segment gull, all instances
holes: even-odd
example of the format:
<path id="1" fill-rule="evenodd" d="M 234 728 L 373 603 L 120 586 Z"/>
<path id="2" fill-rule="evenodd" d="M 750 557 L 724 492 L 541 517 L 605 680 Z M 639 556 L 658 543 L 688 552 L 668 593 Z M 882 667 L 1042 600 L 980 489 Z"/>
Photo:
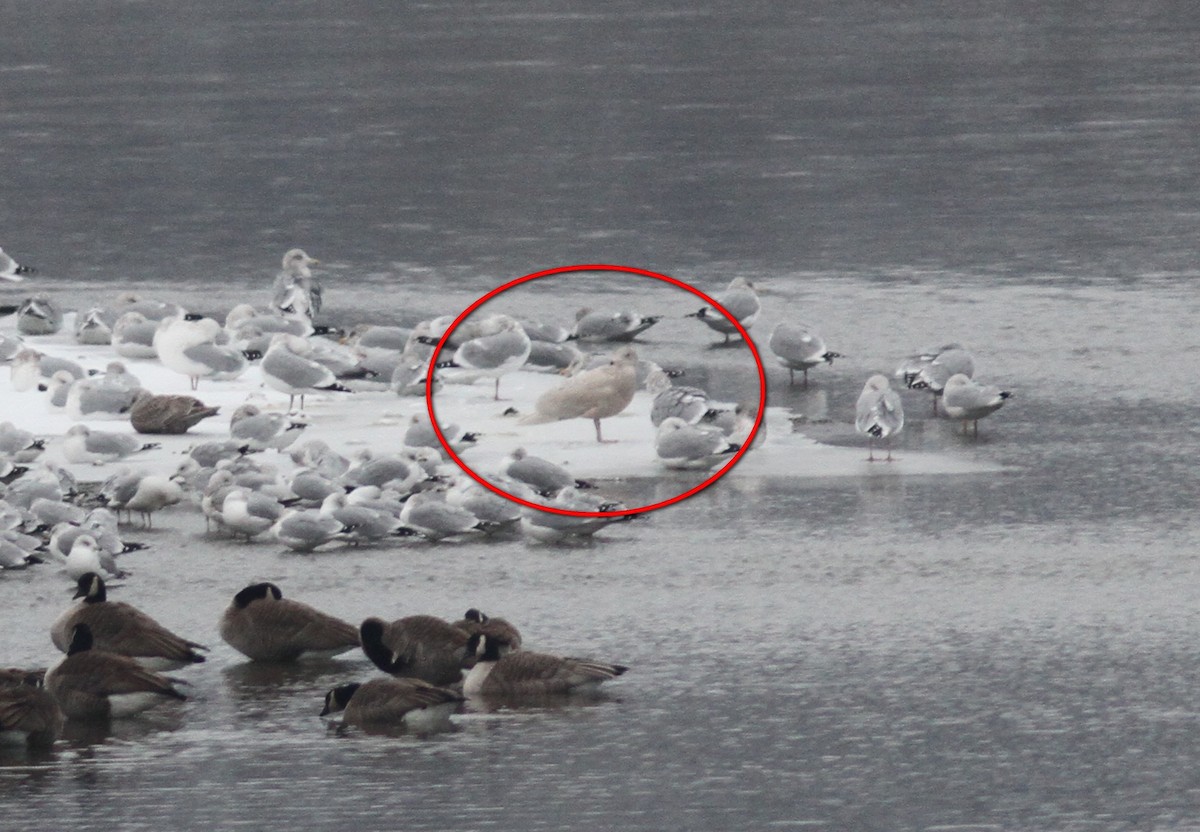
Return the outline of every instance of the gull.
<path id="1" fill-rule="evenodd" d="M 96 540 L 91 534 L 84 533 L 77 536 L 71 546 L 64 565 L 69 576 L 77 582 L 84 574 L 104 572 L 114 578 L 124 578 L 127 574 L 117 566 L 114 556 L 99 547 Z"/>
<path id="2" fill-rule="evenodd" d="M 312 348 L 306 339 L 282 333 L 272 337 L 270 346 L 263 358 L 260 366 L 264 382 L 275 390 L 289 395 L 289 411 L 294 407 L 295 399 L 299 395 L 301 411 L 303 410 L 305 393 L 312 390 L 351 392 L 348 388 L 338 384 L 335 374 L 329 369 L 311 358 Z"/>
<path id="3" fill-rule="evenodd" d="M 117 319 L 116 313 L 110 309 L 98 307 L 93 307 L 78 315 L 75 324 L 75 338 L 78 343 L 88 345 L 108 345 L 112 343 L 113 329 Z"/>
<path id="4" fill-rule="evenodd" d="M 220 507 L 220 517 L 222 524 L 234 534 L 245 536 L 247 541 L 268 530 L 279 521 L 286 509 L 275 499 L 256 491 L 249 491 L 243 488 L 233 488 L 225 495 Z"/>
<path id="5" fill-rule="evenodd" d="M 137 512 L 142 517 L 144 529 L 152 528 L 152 514 L 168 506 L 178 504 L 183 498 L 182 488 L 172 478 L 155 474 L 151 474 L 139 478 L 133 495 L 125 502 L 124 507 L 131 514 Z"/>
<path id="6" fill-rule="evenodd" d="M 713 297 L 744 329 L 749 330 L 761 310 L 761 305 L 756 292 L 754 284 L 745 278 L 740 276 L 734 278 L 725 290 Z M 696 312 L 685 316 L 698 318 L 712 329 L 725 335 L 724 343 L 728 344 L 732 334 L 738 330 L 722 312 L 711 306 L 705 306 Z"/>
<path id="7" fill-rule="evenodd" d="M 384 350 L 395 352 L 404 352 L 412 335 L 413 330 L 396 326 L 361 324 L 354 328 L 346 338 L 346 344 L 362 349 Z"/>
<path id="8" fill-rule="evenodd" d="M 552 499 L 544 503 L 546 507 L 586 513 L 593 516 L 582 516 L 562 514 L 525 507 L 522 513 L 521 528 L 525 534 L 537 541 L 551 543 L 572 539 L 589 537 L 611 524 L 632 521 L 638 515 L 630 514 L 613 514 L 625 509 L 624 505 L 594 494 L 585 494 L 574 488 L 563 488 Z"/>
<path id="9" fill-rule="evenodd" d="M 741 445 L 728 441 L 720 429 L 706 429 L 689 423 L 677 417 L 667 417 L 659 426 L 655 443 L 656 456 L 664 466 L 671 469 L 707 470 L 728 461 L 740 449 Z"/>
<path id="10" fill-rule="evenodd" d="M 322 502 L 318 513 L 331 518 L 340 524 L 345 531 L 346 539 L 354 544 L 375 542 L 394 535 L 402 525 L 398 515 L 363 503 L 351 503 L 347 494 L 340 492 L 332 492 Z"/>
<path id="11" fill-rule="evenodd" d="M 19 352 L 24 348 L 23 340 L 19 337 L 0 333 L 0 363 L 5 363 L 11 361 L 15 356 Z"/>
<path id="12" fill-rule="evenodd" d="M 429 363 L 428 356 L 423 358 L 414 352 L 406 351 L 400 354 L 390 378 L 389 388 L 399 396 L 424 396 L 426 392 L 426 377 Z M 435 375 L 434 384 L 435 393 L 440 386 L 440 382 Z"/>
<path id="13" fill-rule="evenodd" d="M 691 386 L 668 386 L 656 393 L 651 405 L 650 416 L 652 424 L 657 427 L 667 418 L 674 417 L 690 424 L 695 424 L 712 412 L 708 395 L 703 389 Z"/>
<path id="14" fill-rule="evenodd" d="M 18 463 L 31 462 L 45 449 L 45 440 L 37 438 L 33 433 L 19 428 L 10 421 L 0 422 L 0 457 L 4 457 Z"/>
<path id="15" fill-rule="evenodd" d="M 231 438 L 239 443 L 247 445 L 253 450 L 263 450 L 270 448 L 281 451 L 290 446 L 307 426 L 305 422 L 298 422 L 286 415 L 276 412 L 264 412 L 253 404 L 247 403 L 240 406 L 231 417 L 230 430 Z"/>
<path id="16" fill-rule="evenodd" d="M 241 375 L 248 366 L 247 358 L 231 341 L 218 322 L 208 317 L 194 321 L 168 318 L 161 321 L 152 342 L 162 363 L 169 368 L 188 377 L 191 383 L 191 389 L 196 391 L 201 377 L 223 380 L 234 379 Z"/>
<path id="17" fill-rule="evenodd" d="M 114 309 L 121 315 L 130 312 L 136 312 L 140 314 L 147 320 L 157 322 L 168 317 L 188 318 L 194 319 L 198 316 L 187 313 L 185 309 L 176 303 L 142 298 L 134 292 L 124 292 L 118 296 Z"/>
<path id="18" fill-rule="evenodd" d="M 566 487 L 591 488 L 591 484 L 574 478 L 566 468 L 541 457 L 531 455 L 522 447 L 518 447 L 502 460 L 499 467 L 499 473 L 506 478 L 524 483 L 542 496 L 549 497 Z"/>
<path id="19" fill-rule="evenodd" d="M 466 374 L 470 378 L 491 377 L 495 380 L 494 400 L 499 401 L 499 387 L 502 376 L 523 366 L 531 352 L 531 341 L 519 322 L 507 315 L 499 314 L 489 316 L 478 323 L 473 335 L 460 343 L 450 362 L 438 363 L 438 367 L 461 368 L 472 372 Z"/>
<path id="20" fill-rule="evenodd" d="M 56 372 L 66 372 L 74 379 L 82 378 L 87 374 L 77 362 L 44 354 L 32 348 L 24 347 L 13 356 L 10 363 L 10 377 L 13 390 L 19 392 L 31 390 L 44 380 L 52 378 Z"/>
<path id="21" fill-rule="evenodd" d="M 300 315 L 311 319 L 319 312 L 322 304 L 322 288 L 312 274 L 309 266 L 319 265 L 319 261 L 311 257 L 301 249 L 295 248 L 285 252 L 281 262 L 281 270 L 276 277 L 272 289 L 272 297 L 271 308 L 285 314 Z"/>
<path id="22" fill-rule="evenodd" d="M 432 448 L 445 456 L 443 446 L 429 419 L 425 413 L 418 413 L 413 415 L 403 438 L 403 445 L 412 448 Z M 467 449 L 475 446 L 479 438 L 479 434 L 465 430 L 455 423 L 443 424 L 439 422 L 438 426 L 454 453 L 462 453 Z"/>
<path id="23" fill-rule="evenodd" d="M 341 476 L 341 482 L 349 487 L 375 486 L 380 488 L 389 487 L 403 494 L 409 493 L 417 484 L 426 477 L 424 470 L 412 460 L 397 454 L 378 454 L 364 448 L 356 457 L 358 462 Z"/>
<path id="24" fill-rule="evenodd" d="M 946 413 L 950 418 L 962 420 L 962 430 L 965 435 L 969 423 L 973 423 L 973 435 L 978 437 L 978 421 L 999 409 L 1013 394 L 994 385 L 983 385 L 974 381 L 965 374 L 959 373 L 950 377 L 944 384 L 942 405 Z"/>
<path id="25" fill-rule="evenodd" d="M 12 282 L 19 282 L 24 280 L 27 275 L 36 273 L 36 269 L 32 267 L 20 264 L 0 248 L 0 279 Z"/>
<path id="26" fill-rule="evenodd" d="M 44 295 L 40 295 L 24 299 L 17 309 L 17 329 L 19 333 L 26 335 L 48 335 L 57 333 L 62 328 L 63 318 L 62 312 L 57 304 Z"/>
<path id="27" fill-rule="evenodd" d="M 465 509 L 480 520 L 493 525 L 496 531 L 514 528 L 520 521 L 522 507 L 513 500 L 499 495 L 464 474 L 457 476 L 451 488 L 444 493 L 447 504 Z"/>
<path id="28" fill-rule="evenodd" d="M 661 320 L 661 316 L 644 316 L 634 311 L 621 311 L 612 313 L 596 312 L 586 306 L 576 312 L 576 323 L 571 335 L 577 340 L 594 342 L 626 342 L 631 341 Z"/>
<path id="29" fill-rule="evenodd" d="M 535 412 L 522 418 L 520 424 L 537 424 L 576 418 L 588 418 L 594 422 L 597 441 L 603 443 L 600 420 L 620 414 L 630 404 L 637 389 L 637 352 L 627 345 L 614 352 L 608 365 L 582 372 L 568 379 L 562 384 L 543 393 L 534 404 Z"/>
<path id="30" fill-rule="evenodd" d="M 969 352 L 957 345 L 951 345 L 943 349 L 917 370 L 908 382 L 910 389 L 927 389 L 932 393 L 933 413 L 936 417 L 938 410 L 938 400 L 942 395 L 945 384 L 950 377 L 956 374 L 964 374 L 969 378 L 974 375 L 974 359 Z"/>
<path id="31" fill-rule="evenodd" d="M 67 388 L 64 406 L 69 417 L 74 421 L 95 420 L 123 420 L 128 419 L 139 390 L 109 383 L 103 377 L 94 379 L 85 378 L 72 381 Z"/>
<path id="32" fill-rule="evenodd" d="M 803 386 L 808 387 L 808 370 L 823 363 L 831 364 L 835 358 L 842 357 L 842 354 L 828 350 L 823 339 L 804 324 L 783 322 L 777 325 L 770 334 L 768 346 L 780 364 L 789 370 L 789 384 L 794 384 L 794 372 L 798 369 L 803 371 Z"/>
<path id="33" fill-rule="evenodd" d="M 405 502 L 400 518 L 404 526 L 413 530 L 430 540 L 437 541 L 450 537 L 474 532 L 487 531 L 491 528 L 491 524 L 482 522 L 472 513 L 461 507 L 447 503 L 442 493 L 426 491 L 413 494 Z"/>
<path id="34" fill-rule="evenodd" d="M 101 464 L 118 460 L 137 452 L 146 451 L 160 447 L 159 443 L 142 443 L 134 437 L 128 434 L 93 431 L 85 424 L 73 425 L 67 432 L 62 443 L 62 455 L 69 462 L 79 464 L 86 463 Z"/>
<path id="35" fill-rule="evenodd" d="M 531 350 L 524 366 L 525 370 L 544 372 L 563 372 L 574 366 L 580 365 L 586 360 L 586 356 L 571 342 L 553 342 L 532 340 L 531 345 Z"/>
<path id="36" fill-rule="evenodd" d="M 123 312 L 112 327 L 111 344 L 118 355 L 128 358 L 154 358 L 158 355 L 154 345 L 154 339 L 158 326 L 158 320 L 147 318 L 141 311 L 132 310 Z"/>
<path id="37" fill-rule="evenodd" d="M 856 430 L 868 436 L 869 448 L 868 461 L 874 461 L 873 450 L 875 441 L 881 439 L 887 442 L 887 461 L 892 461 L 890 437 L 901 431 L 904 423 L 902 402 L 898 393 L 891 388 L 887 377 L 877 373 L 868 379 L 856 403 Z"/>
<path id="38" fill-rule="evenodd" d="M 338 521 L 315 510 L 300 510 L 292 509 L 284 512 L 271 528 L 271 533 L 283 544 L 294 551 L 303 552 L 311 552 L 320 546 L 333 541 L 346 539 L 348 530 Z"/>
<path id="39" fill-rule="evenodd" d="M 182 434 L 204 419 L 217 415 L 220 408 L 208 406 L 196 398 L 186 395 L 157 395 L 145 390 L 139 390 L 129 412 L 130 422 L 136 432 L 144 434 Z"/>

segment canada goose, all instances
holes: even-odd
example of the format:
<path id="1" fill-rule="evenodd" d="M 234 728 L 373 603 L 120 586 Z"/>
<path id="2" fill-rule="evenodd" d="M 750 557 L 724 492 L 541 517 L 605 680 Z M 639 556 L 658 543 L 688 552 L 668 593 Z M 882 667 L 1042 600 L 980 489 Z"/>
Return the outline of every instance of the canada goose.
<path id="1" fill-rule="evenodd" d="M 389 678 L 375 678 L 365 683 L 350 683 L 330 690 L 326 695 L 321 717 L 344 711 L 342 725 L 365 727 L 404 727 L 416 729 L 430 729 L 445 725 L 449 717 L 465 699 L 458 693 L 445 687 L 436 686 L 415 678 Z"/>
<path id="2" fill-rule="evenodd" d="M 498 639 L 507 644 L 512 651 L 520 648 L 522 640 L 519 630 L 504 618 L 491 617 L 475 608 L 471 608 L 464 614 L 464 618 L 454 624 L 470 635 L 488 635 Z"/>
<path id="3" fill-rule="evenodd" d="M 417 615 L 398 619 L 389 623 L 373 616 L 363 621 L 359 631 L 363 651 L 378 668 L 394 676 L 415 677 L 435 685 L 451 685 L 461 681 L 464 663 L 468 661 L 473 651 L 472 637 L 464 630 L 435 616 Z"/>
<path id="4" fill-rule="evenodd" d="M 64 652 L 68 651 L 75 624 L 86 623 L 92 633 L 95 649 L 132 657 L 145 668 L 158 671 L 174 669 L 206 660 L 195 650 L 208 650 L 205 646 L 185 639 L 168 630 L 148 615 L 128 603 L 108 600 L 105 582 L 97 573 L 89 572 L 79 577 L 74 598 L 83 600 L 63 613 L 51 626 L 51 638 L 56 647 Z"/>
<path id="5" fill-rule="evenodd" d="M 93 636 L 90 628 L 85 622 L 74 625 L 66 658 L 46 672 L 45 688 L 58 702 L 65 716 L 70 719 L 103 719 L 127 716 L 157 705 L 169 698 L 185 700 L 186 696 L 174 687 L 174 680 L 148 670 L 129 657 L 93 648 Z"/>
<path id="6" fill-rule="evenodd" d="M 53 744 L 61 732 L 64 721 L 64 715 L 56 699 L 42 687 L 40 677 L 34 674 L 27 677 L 23 684 L 0 687 L 0 745 L 21 745 L 44 747 Z"/>
<path id="7" fill-rule="evenodd" d="M 503 698 L 535 698 L 549 696 L 594 692 L 601 683 L 624 673 L 628 667 L 585 659 L 562 657 L 525 651 L 512 651 L 502 639 L 486 635 L 481 638 L 480 653 L 475 665 L 468 673 L 464 682 L 464 695 Z"/>
<path id="8" fill-rule="evenodd" d="M 290 661 L 310 657 L 333 657 L 359 646 L 358 632 L 353 625 L 301 602 L 283 598 L 280 588 L 271 583 L 259 583 L 248 586 L 235 595 L 232 603 L 223 613 L 219 623 L 221 638 L 253 661 Z"/>

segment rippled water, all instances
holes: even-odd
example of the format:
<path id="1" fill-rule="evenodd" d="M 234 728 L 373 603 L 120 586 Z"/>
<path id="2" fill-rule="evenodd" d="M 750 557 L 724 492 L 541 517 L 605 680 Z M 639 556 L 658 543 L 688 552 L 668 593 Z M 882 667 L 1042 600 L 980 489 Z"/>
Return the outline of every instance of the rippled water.
<path id="1" fill-rule="evenodd" d="M 927 450 L 1002 464 L 1002 474 L 910 478 L 881 467 L 860 478 L 732 480 L 583 549 L 467 544 L 296 556 L 206 536 L 190 513 L 164 519 L 125 594 L 213 650 L 209 663 L 190 672 L 191 700 L 99 735 L 72 735 L 46 758 L 5 757 L 0 772 L 0 824 L 6 828 L 339 826 L 359 829 L 776 828 L 1182 829 L 1200 827 L 1196 481 L 1197 296 L 1195 278 L 1197 60 L 1194 21 L 1159 2 L 1094 10 L 1014 3 L 818 4 L 576 4 L 285 6 L 11 3 L 0 58 L 3 244 L 73 303 L 108 297 L 123 283 L 172 291 L 213 312 L 265 287 L 284 248 L 300 243 L 323 260 L 331 317 L 404 321 L 457 310 L 504 279 L 565 262 L 618 262 L 659 270 L 715 292 L 736 272 L 761 281 L 765 308 L 753 335 L 792 315 L 811 321 L 846 359 L 814 372 L 813 389 L 787 388 L 772 370 L 772 403 L 830 421 L 811 429 L 828 442 L 855 442 L 849 419 L 864 378 L 924 344 L 958 337 L 976 352 L 980 374 L 1017 392 L 972 442 L 924 416 L 926 399 L 905 394 L 910 420 L 898 456 Z M 464 714 L 451 734 L 397 739 L 331 735 L 317 715 L 325 688 L 369 672 L 362 658 L 281 673 L 245 666 L 216 638 L 216 618 L 234 590 L 252 579 L 280 580 L 288 593 L 351 619 L 425 611 L 452 617 L 474 604 L 518 621 L 532 646 L 631 664 L 608 698 L 585 706 Z M 6 665 L 50 661 L 45 631 L 70 596 L 60 578 L 35 570 L 0 580 Z M 562 284 L 544 289 L 547 307 L 569 310 L 584 293 L 610 303 L 645 301 L 640 285 Z M 730 398 L 744 394 L 747 381 L 720 373 L 727 352 L 674 356 Z M 662 485 L 623 483 L 650 502 Z"/>

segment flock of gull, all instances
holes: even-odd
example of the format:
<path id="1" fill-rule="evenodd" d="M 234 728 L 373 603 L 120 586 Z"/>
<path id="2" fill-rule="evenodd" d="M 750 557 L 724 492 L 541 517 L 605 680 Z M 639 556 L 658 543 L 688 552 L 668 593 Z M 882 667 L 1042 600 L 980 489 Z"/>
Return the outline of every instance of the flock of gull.
<path id="1" fill-rule="evenodd" d="M 145 629 L 182 664 L 204 660 L 197 645 L 174 636 L 129 606 L 107 601 L 104 580 L 123 577 L 122 556 L 141 547 L 120 534 L 137 517 L 149 528 L 159 510 L 182 503 L 197 504 L 210 531 L 250 541 L 272 539 L 299 553 L 330 545 L 379 545 L 407 538 L 427 541 L 524 538 L 550 544 L 587 539 L 609 525 L 634 521 L 640 514 L 543 454 L 513 441 L 477 480 L 451 459 L 487 444 L 478 431 L 428 419 L 419 397 L 457 385 L 489 382 L 487 403 L 502 402 L 502 382 L 513 374 L 539 379 L 527 404 L 504 409 L 511 428 L 590 421 L 598 449 L 617 441 L 603 427 L 627 412 L 637 396 L 648 404 L 647 453 L 663 469 L 708 472 L 729 464 L 747 443 L 765 441 L 757 403 L 723 403 L 639 354 L 635 342 L 661 319 L 631 311 L 580 309 L 569 327 L 497 314 L 474 315 L 452 329 L 453 315 L 424 321 L 412 328 L 365 324 L 346 332 L 317 324 L 324 294 L 311 269 L 318 261 L 297 248 L 286 253 L 266 305 L 235 305 L 222 321 L 190 313 L 177 304 L 124 294 L 112 305 L 65 313 L 38 293 L 0 311 L 15 317 L 15 334 L 0 334 L 0 361 L 9 365 L 11 390 L 68 417 L 73 425 L 60 437 L 47 437 L 4 421 L 0 432 L 0 568 L 15 569 L 50 561 L 79 583 L 78 621 L 57 623 L 53 642 L 69 656 L 44 675 L 14 672 L 0 695 L 0 730 L 10 731 L 21 713 L 38 712 L 52 728 L 56 706 L 69 718 L 114 717 L 181 694 L 172 680 L 140 665 L 121 639 Z M 512 626 L 473 611 L 462 622 L 437 624 L 437 650 L 401 626 L 370 619 L 357 629 L 283 597 L 277 586 L 259 583 L 240 592 L 221 620 L 222 638 L 253 660 L 283 660 L 360 648 L 391 677 L 328 692 L 326 712 L 345 710 L 347 720 L 367 721 L 375 709 L 393 722 L 416 710 L 445 715 L 474 692 L 562 693 L 619 675 L 624 667 L 524 652 Z M 934 414 L 961 421 L 965 432 L 1006 402 L 1009 392 L 974 381 L 974 358 L 958 343 L 914 352 L 892 375 L 906 387 L 930 391 Z M 421 403 L 387 451 L 368 447 L 348 457 L 311 434 L 319 419 L 306 412 L 306 396 L 323 401 L 370 391 Z M 236 404 L 226 437 L 191 443 L 177 467 L 137 463 L 169 440 L 222 413 L 200 397 L 249 372 L 259 373 L 262 387 L 288 397 L 287 409 L 258 392 Z M 869 377 L 856 404 L 855 421 L 874 461 L 877 442 L 888 450 L 904 425 L 903 403 L 886 374 Z M 775 325 L 766 344 L 772 358 L 807 387 L 811 370 L 840 358 L 811 327 L 791 320 Z M 729 342 L 756 321 L 762 307 L 754 284 L 738 276 L 709 305 L 689 314 Z M 37 346 L 71 324 L 75 343 L 111 349 L 102 367 L 87 367 Z M 425 657 L 440 650 L 453 641 L 453 669 L 440 675 L 410 672 L 407 649 Z M 161 368 L 186 381 L 192 394 L 150 391 L 136 377 L 140 367 Z M 33 272 L 0 250 L 0 279 L 19 282 Z M 314 647 L 287 630 L 253 634 L 267 620 L 327 639 Z M 99 464 L 119 467 L 97 486 L 79 480 Z M 114 609 L 129 617 L 115 632 L 101 619 Z M 130 430 L 103 431 L 96 422 L 128 422 Z M 66 464 L 48 460 L 51 447 Z"/>

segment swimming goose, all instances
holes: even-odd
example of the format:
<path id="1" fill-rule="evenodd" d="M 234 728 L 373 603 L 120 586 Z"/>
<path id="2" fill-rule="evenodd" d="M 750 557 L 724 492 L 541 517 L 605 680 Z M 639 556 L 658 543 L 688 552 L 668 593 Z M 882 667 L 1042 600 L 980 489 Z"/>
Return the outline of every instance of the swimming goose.
<path id="1" fill-rule="evenodd" d="M 462 680 L 462 670 L 472 653 L 471 636 L 461 628 L 434 616 L 426 615 L 415 615 L 398 619 L 389 623 L 377 617 L 368 618 L 362 622 L 359 633 L 363 651 L 372 662 L 383 671 L 394 676 L 418 678 L 435 685 L 452 685 Z"/>
<path id="2" fill-rule="evenodd" d="M 0 687 L 0 745 L 23 745 L 35 747 L 46 747 L 52 745 L 62 731 L 64 715 L 55 698 L 42 687 L 40 676 L 27 677 L 21 684 Z"/>
<path id="3" fill-rule="evenodd" d="M 70 719 L 98 719 L 117 718 L 134 714 L 171 699 L 185 700 L 186 696 L 174 687 L 174 680 L 148 670 L 129 657 L 93 648 L 93 636 L 88 624 L 80 623 L 74 626 L 66 658 L 46 672 L 45 688 L 58 702 L 65 716 Z"/>
<path id="4" fill-rule="evenodd" d="M 388 728 L 403 727 L 418 730 L 427 730 L 445 726 L 464 698 L 455 691 L 428 683 L 416 678 L 376 678 L 364 683 L 351 683 L 334 688 L 326 694 L 321 716 L 342 712 L 342 724 L 366 728 Z"/>
<path id="5" fill-rule="evenodd" d="M 292 661 L 303 658 L 328 658 L 359 647 L 358 631 L 353 625 L 301 602 L 283 598 L 281 590 L 274 584 L 264 582 L 248 586 L 235 595 L 233 601 L 222 615 L 219 624 L 220 635 L 229 645 L 254 661 Z"/>
<path id="6" fill-rule="evenodd" d="M 563 657 L 525 651 L 515 651 L 499 637 L 484 635 L 481 639 L 479 657 L 464 681 L 464 692 L 468 697 L 527 698 L 594 692 L 600 684 L 624 673 L 629 669 L 625 666 L 584 659 Z"/>
<path id="7" fill-rule="evenodd" d="M 144 667 L 156 671 L 176 669 L 194 663 L 204 662 L 206 658 L 195 651 L 209 648 L 174 634 L 145 613 L 125 602 L 107 600 L 107 589 L 103 578 L 93 571 L 79 577 L 74 597 L 83 601 L 71 607 L 54 622 L 51 628 L 51 638 L 55 646 L 64 653 L 68 650 L 75 625 L 82 623 L 90 628 L 95 649 L 131 657 Z"/>

